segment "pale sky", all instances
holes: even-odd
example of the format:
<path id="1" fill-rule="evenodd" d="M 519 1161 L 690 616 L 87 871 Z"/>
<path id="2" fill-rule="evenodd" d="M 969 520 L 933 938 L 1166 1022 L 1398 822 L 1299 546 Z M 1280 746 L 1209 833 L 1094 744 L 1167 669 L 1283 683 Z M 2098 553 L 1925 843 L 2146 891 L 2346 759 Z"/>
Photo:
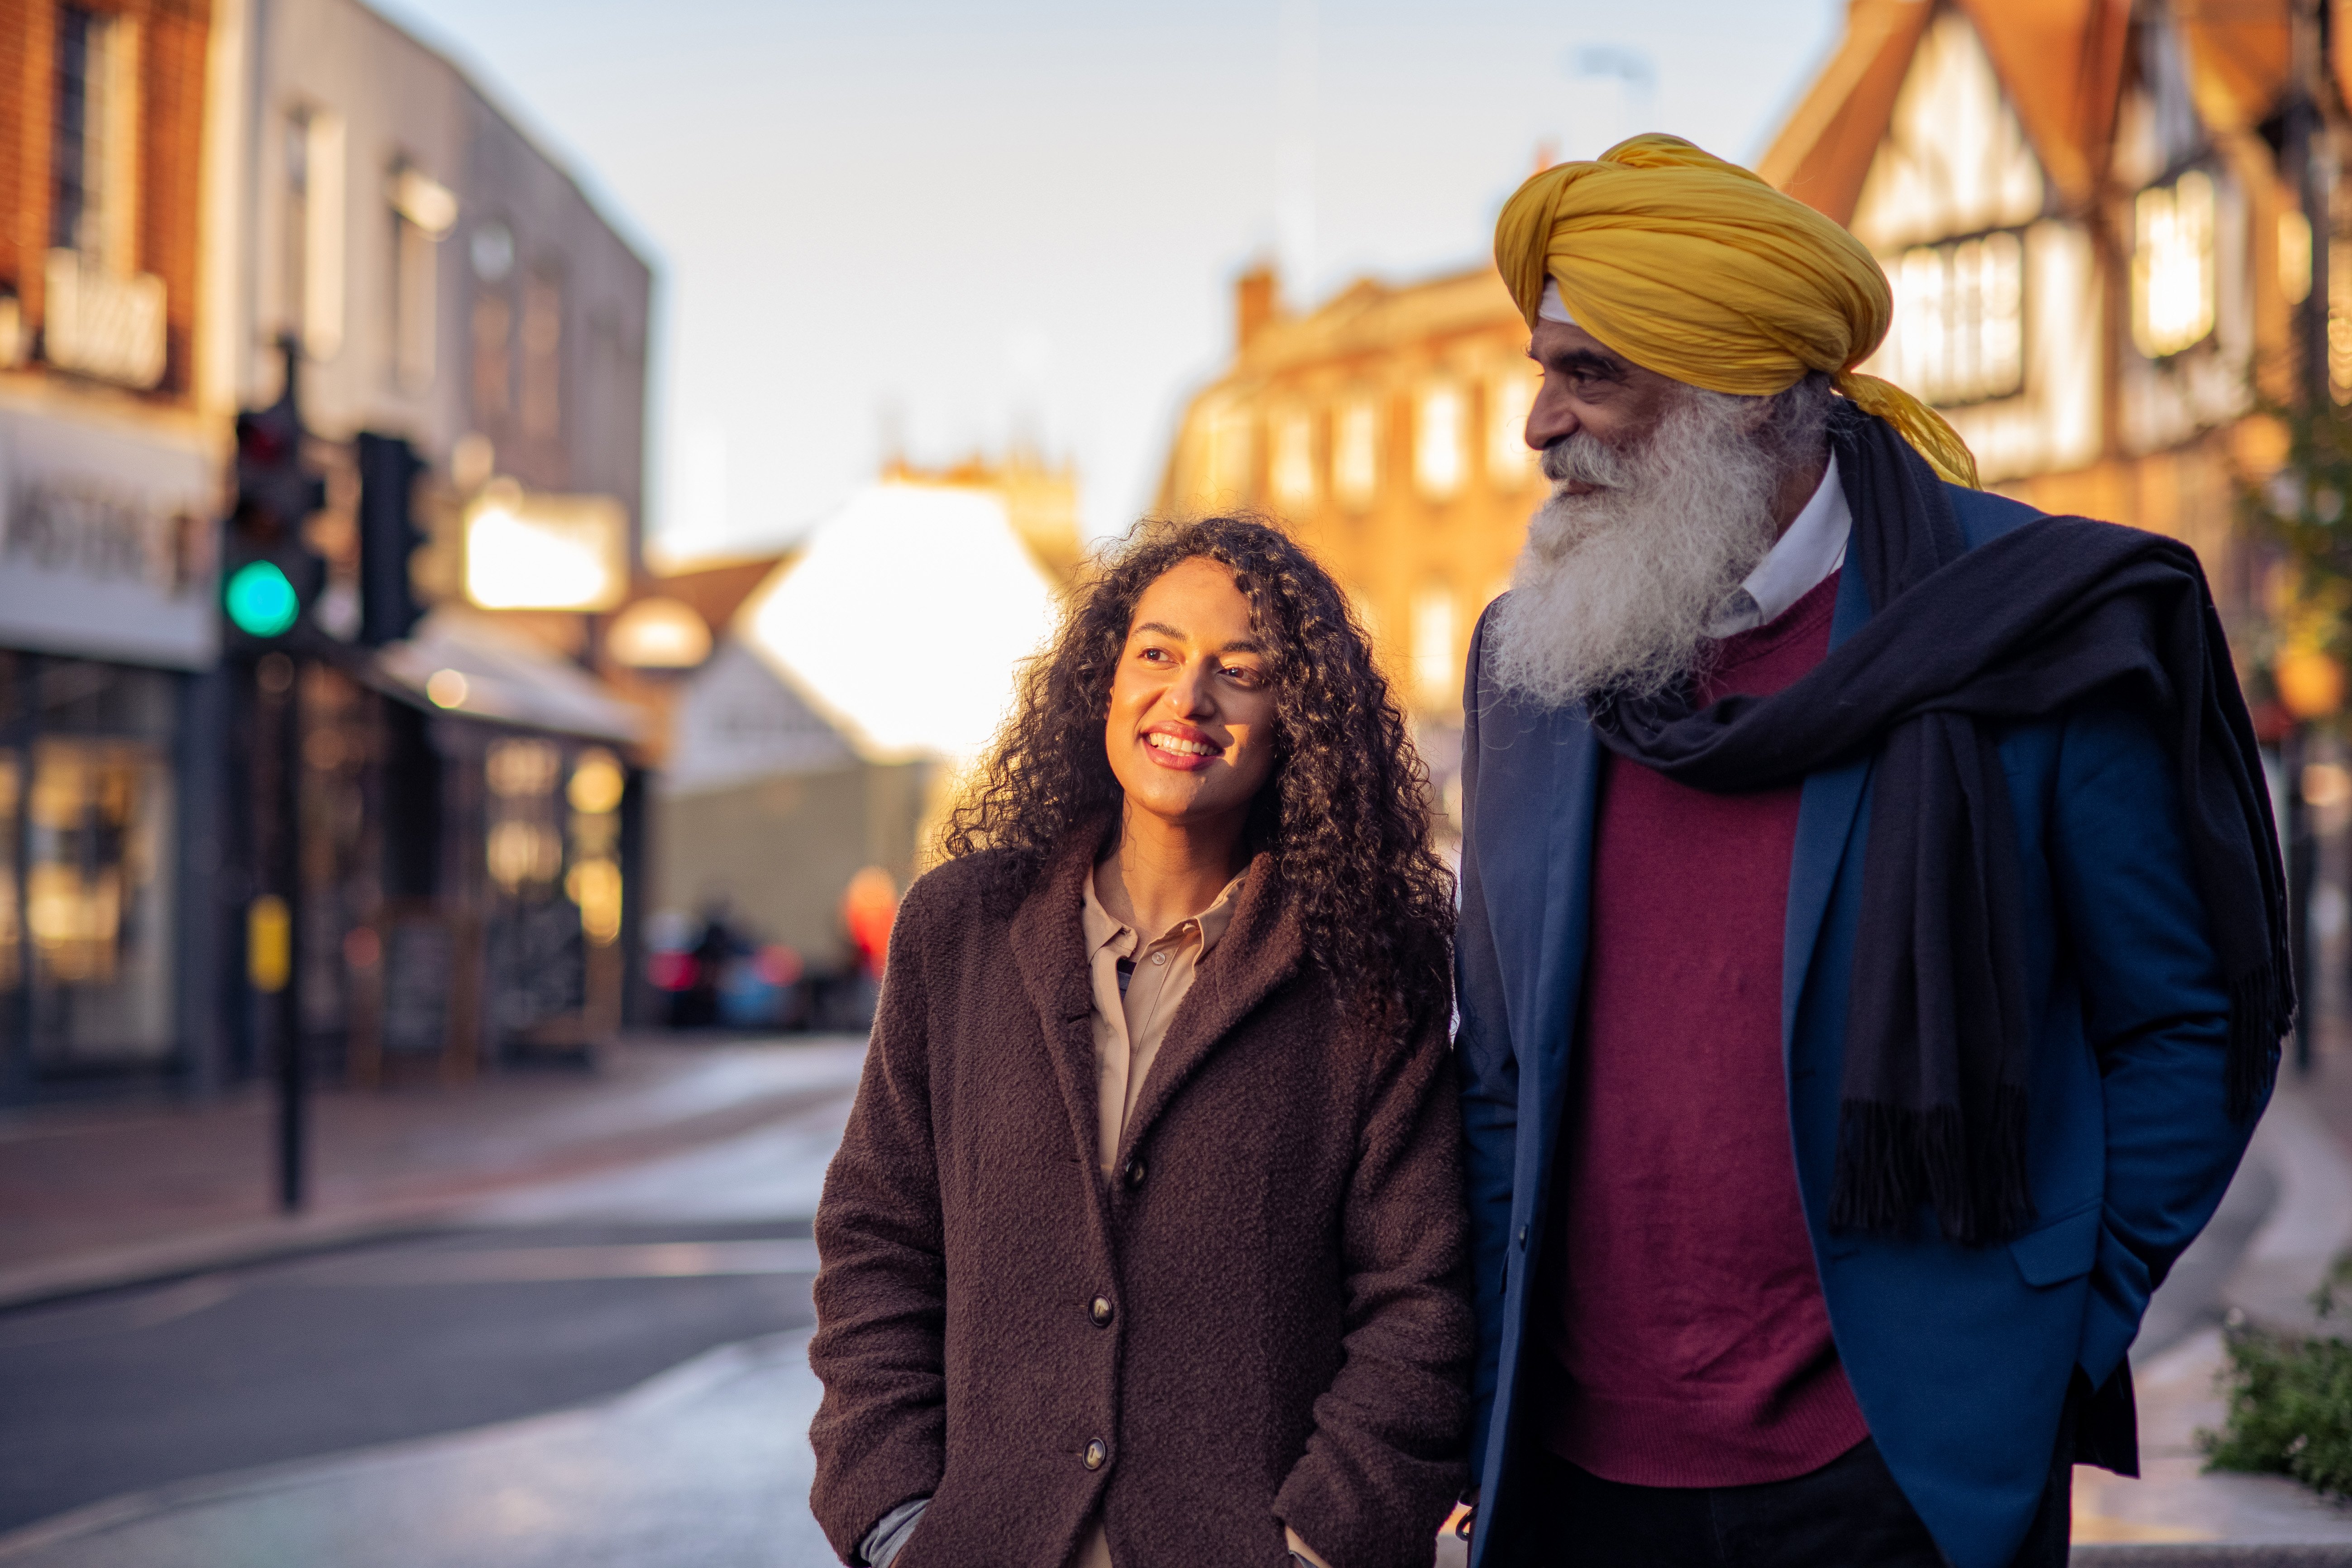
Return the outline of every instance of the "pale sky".
<path id="1" fill-rule="evenodd" d="M 1843 0 L 1454 0 L 1444 5 L 1378 0 L 836 0 L 833 5 L 709 0 L 378 0 L 385 11 L 447 50 L 568 163 L 658 268 L 649 521 L 670 555 L 749 550 L 791 538 L 874 478 L 890 431 L 919 463 L 1000 451 L 1017 435 L 1076 465 L 1089 531 L 1116 532 L 1150 504 L 1178 410 L 1230 350 L 1232 279 L 1255 257 L 1277 258 L 1291 303 L 1312 304 L 1365 273 L 1400 282 L 1479 263 L 1496 213 L 1543 143 L 1581 156 L 1638 129 L 1671 130 L 1726 156 L 1753 159 L 1833 44 Z"/>

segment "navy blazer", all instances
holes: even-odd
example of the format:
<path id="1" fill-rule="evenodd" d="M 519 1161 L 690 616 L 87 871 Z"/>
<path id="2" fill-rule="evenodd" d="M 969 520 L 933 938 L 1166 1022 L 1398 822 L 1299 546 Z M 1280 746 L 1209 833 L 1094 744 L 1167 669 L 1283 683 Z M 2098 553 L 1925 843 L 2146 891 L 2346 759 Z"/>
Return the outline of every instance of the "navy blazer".
<path id="1" fill-rule="evenodd" d="M 2009 1245 L 1968 1248 L 1943 1242 L 1929 1212 L 1905 1239 L 1832 1233 L 1827 1225 L 1850 979 L 1873 789 L 1867 757 L 1811 774 L 1803 783 L 1788 895 L 1782 986 L 1782 1034 L 1790 1127 L 1802 1203 L 1840 1360 L 1889 1469 L 1956 1568 L 2002 1568 L 2015 1553 L 2041 1499 L 2072 1372 L 2101 1386 L 2122 1363 L 2153 1289 L 2216 1207 L 2252 1131 L 2225 1112 L 2226 992 L 2190 871 L 2173 768 L 2150 723 L 2120 705 L 2088 702 L 2050 720 L 2007 727 L 1999 739 L 2023 859 L 2032 1039 L 2030 1167 L 2037 1222 Z M 1519 1532 L 1544 1530 L 1541 1501 L 1514 1493 L 1522 1359 L 1545 1353 L 1528 1325 L 1586 967 L 1592 848 L 1603 750 L 1580 710 L 1545 710 L 1480 689 L 1481 618 L 1466 678 L 1457 1041 L 1480 1325 L 1473 1464 L 1482 1498 L 1473 1568 L 1513 1563 Z M 2018 502 L 1948 486 L 1970 548 L 2040 514 Z M 1845 572 L 1839 588 L 1831 646 L 1853 634 L 1873 609 L 1858 570 Z"/>

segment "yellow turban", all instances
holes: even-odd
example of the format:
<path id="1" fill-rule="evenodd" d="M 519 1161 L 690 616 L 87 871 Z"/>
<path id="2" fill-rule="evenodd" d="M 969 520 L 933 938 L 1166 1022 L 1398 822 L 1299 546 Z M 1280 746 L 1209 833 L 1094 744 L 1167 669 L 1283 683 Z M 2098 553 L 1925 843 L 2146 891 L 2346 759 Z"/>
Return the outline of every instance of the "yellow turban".
<path id="1" fill-rule="evenodd" d="M 1935 412 L 1895 384 L 1853 369 L 1877 348 L 1890 325 L 1891 292 L 1872 254 L 1844 228 L 1739 168 L 1673 136 L 1648 134 L 1624 141 L 1594 161 L 1560 163 L 1528 179 L 1508 200 L 1496 226 L 1495 259 L 1531 331 L 1549 278 L 1580 327 L 1633 363 L 1705 389 L 1750 395 L 1777 395 L 1811 370 L 1833 374 L 1838 390 L 1861 408 L 1886 419 L 1948 479 L 1975 487 L 1975 459 L 1956 432 Z"/>

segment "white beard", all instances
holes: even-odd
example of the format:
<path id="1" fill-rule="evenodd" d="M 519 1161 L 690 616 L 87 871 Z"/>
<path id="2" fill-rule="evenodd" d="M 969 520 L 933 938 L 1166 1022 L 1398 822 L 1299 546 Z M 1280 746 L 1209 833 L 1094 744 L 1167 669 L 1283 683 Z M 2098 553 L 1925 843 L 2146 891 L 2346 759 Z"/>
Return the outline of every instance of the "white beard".
<path id="1" fill-rule="evenodd" d="M 1567 707 L 1603 695 L 1635 700 L 1664 692 L 1699 672 L 1707 648 L 1706 626 L 1771 549 L 1778 533 L 1770 508 L 1782 471 L 1775 454 L 1750 428 L 1754 399 L 1688 389 L 1640 447 L 1619 451 L 1581 430 L 1545 450 L 1541 466 L 1557 487 L 1577 482 L 1601 487 L 1579 496 L 1559 489 L 1531 519 L 1528 540 L 1514 568 L 1510 595 L 1495 612 L 1484 638 L 1484 668 L 1500 687 L 1547 707 Z"/>

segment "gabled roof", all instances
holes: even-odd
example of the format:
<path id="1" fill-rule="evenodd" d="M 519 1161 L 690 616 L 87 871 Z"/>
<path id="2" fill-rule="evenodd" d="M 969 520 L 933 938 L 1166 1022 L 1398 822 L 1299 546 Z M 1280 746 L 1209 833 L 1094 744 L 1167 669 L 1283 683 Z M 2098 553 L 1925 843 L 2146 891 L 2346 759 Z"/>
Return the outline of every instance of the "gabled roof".
<path id="1" fill-rule="evenodd" d="M 1975 28 L 2059 199 L 2077 209 L 2093 199 L 2109 157 L 2129 41 L 2130 0 L 1955 0 Z M 1929 0 L 1852 0 L 1845 34 L 1833 56 L 1756 167 L 1771 183 L 1839 222 L 1849 222 L 1921 37 L 1937 8 Z M 2287 82 L 2287 0 L 2208 0 L 2177 6 L 2172 16 L 2188 56 L 2200 113 L 2211 129 L 2229 132 L 2257 124 L 2271 113 Z"/>
<path id="2" fill-rule="evenodd" d="M 1960 8 L 1974 25 L 2053 184 L 2066 205 L 2080 208 L 2095 198 L 2113 136 L 2130 21 L 2130 0 L 1960 0 Z"/>
<path id="3" fill-rule="evenodd" d="M 1843 225 L 1851 219 L 1872 161 L 1890 122 L 1895 99 L 1934 7 L 1918 0 L 1852 0 L 1846 29 L 1838 48 L 1756 167 L 1766 181 Z"/>

